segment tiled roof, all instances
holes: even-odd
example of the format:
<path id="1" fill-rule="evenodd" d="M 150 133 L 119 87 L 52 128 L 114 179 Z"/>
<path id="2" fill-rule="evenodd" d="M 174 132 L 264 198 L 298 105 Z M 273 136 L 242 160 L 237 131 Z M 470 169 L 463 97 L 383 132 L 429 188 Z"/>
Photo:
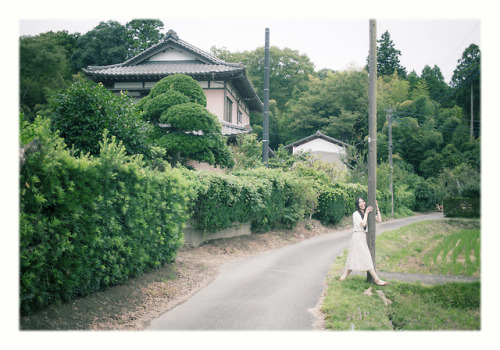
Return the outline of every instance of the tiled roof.
<path id="1" fill-rule="evenodd" d="M 222 126 L 221 133 L 225 136 L 236 136 L 242 134 L 248 133 L 252 131 L 252 129 L 250 125 L 234 125 L 229 123 L 223 122 L 221 122 Z M 163 128 L 170 128 L 170 124 L 161 124 L 161 123 L 157 125 Z M 199 135 L 203 135 L 203 131 L 196 131 L 198 132 L 193 132 L 194 134 Z"/>
<path id="2" fill-rule="evenodd" d="M 99 67 L 91 67 L 86 71 L 94 75 L 116 77 L 122 77 L 143 75 L 148 76 L 164 76 L 172 74 L 186 74 L 201 75 L 215 73 L 220 73 L 241 72 L 243 67 L 237 67 L 222 65 L 209 64 L 185 62 L 171 63 L 173 62 L 155 62 L 129 66 L 122 65 L 118 65 Z"/>
<path id="3" fill-rule="evenodd" d="M 222 122 L 221 121 L 222 127 L 222 134 L 225 136 L 235 136 L 241 134 L 249 133 L 252 129 L 249 125 L 243 125 L 245 126 L 239 125 L 233 125 L 228 123 Z"/>

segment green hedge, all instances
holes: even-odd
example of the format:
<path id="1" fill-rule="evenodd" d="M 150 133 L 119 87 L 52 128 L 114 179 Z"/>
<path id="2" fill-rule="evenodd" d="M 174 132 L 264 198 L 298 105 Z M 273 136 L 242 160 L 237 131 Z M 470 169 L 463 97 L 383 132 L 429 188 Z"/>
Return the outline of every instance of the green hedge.
<path id="1" fill-rule="evenodd" d="M 480 217 L 480 198 L 449 197 L 445 197 L 443 201 L 443 209 L 445 217 L 457 217 L 472 218 L 476 218 Z"/>
<path id="2" fill-rule="evenodd" d="M 271 169 L 259 169 L 235 172 L 231 174 L 219 174 L 200 171 L 187 173 L 193 183 L 197 183 L 197 197 L 191 209 L 193 226 L 208 233 L 227 228 L 234 223 L 250 223 L 253 232 L 263 232 L 278 227 L 294 227 L 298 221 L 302 220 L 308 204 L 308 182 L 300 181 L 294 175 Z"/>
<path id="3" fill-rule="evenodd" d="M 367 200 L 367 187 L 359 184 L 353 184 L 337 183 L 320 189 L 318 200 L 318 205 L 314 217 L 319 220 L 324 224 L 337 224 L 345 216 L 351 216 L 356 209 L 355 206 L 355 201 L 357 197 L 361 197 Z M 377 190 L 377 199 L 381 211 L 385 213 L 390 212 L 391 207 L 390 202 L 390 193 L 387 191 Z"/>
<path id="4" fill-rule="evenodd" d="M 101 144 L 100 157 L 75 157 L 68 151 L 60 138 L 50 133 L 48 121 L 39 120 L 25 132 L 43 143 L 42 151 L 29 155 L 20 172 L 20 293 L 21 312 L 25 314 L 52 303 L 90 294 L 107 286 L 122 282 L 147 270 L 173 260 L 177 250 L 183 243 L 182 229 L 187 219 L 187 206 L 194 193 L 190 185 L 178 170 L 169 169 L 164 172 L 148 170 L 140 158 L 127 156 L 123 147 L 105 138 Z"/>

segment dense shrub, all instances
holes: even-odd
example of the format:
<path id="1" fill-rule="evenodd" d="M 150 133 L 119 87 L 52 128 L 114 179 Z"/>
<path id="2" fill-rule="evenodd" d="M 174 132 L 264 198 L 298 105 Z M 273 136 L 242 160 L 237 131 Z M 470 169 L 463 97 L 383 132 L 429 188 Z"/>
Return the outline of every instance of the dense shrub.
<path id="1" fill-rule="evenodd" d="M 367 200 L 368 194 L 367 187 L 359 184 L 348 184 L 340 182 L 329 186 L 325 186 L 320 192 L 317 209 L 314 217 L 321 221 L 324 224 L 337 224 L 345 216 L 351 216 L 354 211 L 356 210 L 355 203 L 356 198 L 361 197 Z M 386 191 L 378 190 L 376 197 L 381 211 L 385 213 L 390 212 L 390 194 Z"/>
<path id="2" fill-rule="evenodd" d="M 292 175 L 276 170 L 264 169 L 249 171 L 242 171 L 231 174 L 218 174 L 207 172 L 190 172 L 188 176 L 197 184 L 197 197 L 192 208 L 192 223 L 194 227 L 209 233 L 230 227 L 232 223 L 251 223 L 253 232 L 261 232 L 278 227 L 292 227 L 304 218 L 307 206 L 308 182 L 300 180 Z"/>
<path id="3" fill-rule="evenodd" d="M 319 194 L 317 210 L 314 217 L 321 221 L 324 224 L 335 224 L 339 222 L 344 216 L 346 211 L 347 197 L 347 191 L 337 186 L 331 186 L 324 189 Z"/>
<path id="4" fill-rule="evenodd" d="M 205 94 L 198 82 L 189 76 L 181 74 L 176 74 L 165 77 L 155 84 L 150 93 L 149 98 L 155 98 L 163 94 L 167 94 L 171 91 L 177 91 L 188 97 L 190 101 L 203 106 L 203 107 L 207 107 L 207 102 Z"/>
<path id="5" fill-rule="evenodd" d="M 126 156 L 124 147 L 113 138 L 109 140 L 105 136 L 100 145 L 100 157 L 81 156 L 77 159 L 66 149 L 62 139 L 49 131 L 49 122 L 38 119 L 36 123 L 28 127 L 20 138 L 26 143 L 33 137 L 39 139 L 43 145 L 41 151 L 30 155 L 21 169 L 20 181 L 20 300 L 22 313 L 26 313 L 51 303 L 89 294 L 110 285 L 118 283 L 174 259 L 177 250 L 183 243 L 182 228 L 187 220 L 187 205 L 193 194 L 190 185 L 175 168 L 163 172 L 147 170 L 140 157 Z"/>
<path id="6" fill-rule="evenodd" d="M 440 202 L 437 196 L 436 191 L 435 185 L 428 180 L 419 179 L 415 185 L 415 191 L 414 189 L 415 197 L 415 211 L 425 211 L 430 210 L 435 208 L 436 203 Z"/>
<path id="7" fill-rule="evenodd" d="M 447 217 L 457 217 L 472 218 L 476 218 L 480 217 L 480 198 L 449 197 L 445 197 L 443 201 L 443 205 L 444 215 Z"/>
<path id="8" fill-rule="evenodd" d="M 76 150 L 93 155 L 98 155 L 100 151 L 99 144 L 103 130 L 108 130 L 110 136 L 116 136 L 123 144 L 129 155 L 140 154 L 149 157 L 151 151 L 148 138 L 151 128 L 149 124 L 143 121 L 140 114 L 136 110 L 131 99 L 125 95 L 115 95 L 101 84 L 96 84 L 84 81 L 75 83 L 70 87 L 57 95 L 51 103 L 51 119 L 54 130 L 59 130 L 60 135 L 68 146 L 73 146 Z"/>
<path id="9" fill-rule="evenodd" d="M 144 104 L 144 110 L 143 119 L 156 123 L 159 123 L 161 115 L 171 107 L 178 104 L 187 103 L 191 100 L 185 95 L 180 92 L 176 91 L 169 91 L 169 94 L 163 94 L 154 99 L 152 98 L 147 99 L 145 98 L 141 100 Z"/>
<path id="10" fill-rule="evenodd" d="M 280 226 L 291 228 L 295 226 L 306 214 L 310 196 L 309 189 L 311 186 L 310 180 L 296 177 L 293 173 L 286 173 L 276 169 L 263 169 L 250 170 L 238 172 L 234 174 L 248 183 L 253 182 L 257 188 L 257 192 L 261 197 L 257 212 L 252 220 L 252 230 L 255 232 L 264 232 Z"/>

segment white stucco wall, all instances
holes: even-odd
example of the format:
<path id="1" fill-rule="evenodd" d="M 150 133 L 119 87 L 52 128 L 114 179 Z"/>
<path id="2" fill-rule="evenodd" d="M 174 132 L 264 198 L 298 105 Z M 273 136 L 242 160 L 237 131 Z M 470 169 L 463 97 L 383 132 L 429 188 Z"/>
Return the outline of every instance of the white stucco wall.
<path id="1" fill-rule="evenodd" d="M 346 168 L 345 164 L 343 163 L 341 155 L 347 154 L 343 147 L 325 140 L 318 138 L 293 148 L 293 153 L 304 152 L 308 151 L 312 154 L 318 157 L 323 161 L 327 163 L 333 163 L 337 165 L 342 169 Z"/>
<path id="2" fill-rule="evenodd" d="M 296 147 L 294 147 L 293 152 L 294 154 L 301 151 L 321 152 L 340 153 L 345 153 L 344 149 L 340 146 L 327 141 L 323 139 L 318 138 L 302 144 Z"/>

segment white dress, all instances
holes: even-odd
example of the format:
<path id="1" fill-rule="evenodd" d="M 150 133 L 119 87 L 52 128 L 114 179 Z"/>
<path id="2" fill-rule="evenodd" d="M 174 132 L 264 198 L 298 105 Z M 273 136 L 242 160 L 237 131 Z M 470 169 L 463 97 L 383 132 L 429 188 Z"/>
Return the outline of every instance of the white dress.
<path id="1" fill-rule="evenodd" d="M 346 264 L 346 269 L 349 270 L 363 271 L 367 271 L 374 268 L 371 254 L 368 247 L 366 237 L 366 233 L 363 228 L 360 224 L 362 222 L 362 218 L 359 212 L 357 211 L 353 213 L 354 232 L 350 244 Z"/>

